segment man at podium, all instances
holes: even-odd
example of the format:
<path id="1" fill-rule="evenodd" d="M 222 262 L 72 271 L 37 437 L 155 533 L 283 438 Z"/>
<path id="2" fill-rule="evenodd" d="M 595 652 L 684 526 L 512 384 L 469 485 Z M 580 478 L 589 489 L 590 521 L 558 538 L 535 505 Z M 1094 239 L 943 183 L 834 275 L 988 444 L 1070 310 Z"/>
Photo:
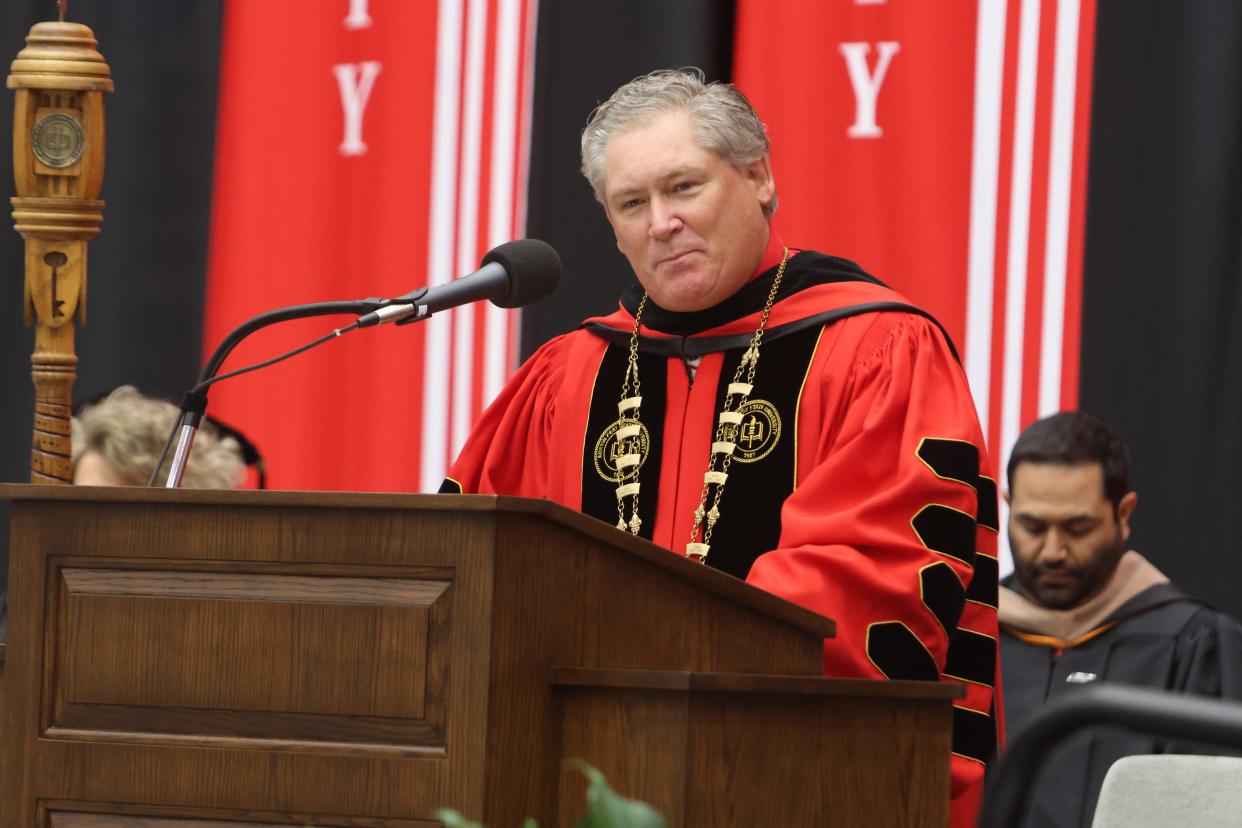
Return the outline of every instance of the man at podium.
<path id="1" fill-rule="evenodd" d="M 824 642 L 826 676 L 943 681 L 964 685 L 966 697 L 955 705 L 952 766 L 953 825 L 972 825 L 986 765 L 996 750 L 996 486 L 980 472 L 985 448 L 968 386 L 947 336 L 935 320 L 848 260 L 788 246 L 771 226 L 777 200 L 766 130 L 745 97 L 730 85 L 704 82 L 698 73 L 659 70 L 624 85 L 593 112 L 582 135 L 582 167 L 638 280 L 610 316 L 592 319 L 539 348 L 482 416 L 441 490 L 550 498 L 837 620 L 837 637 Z"/>

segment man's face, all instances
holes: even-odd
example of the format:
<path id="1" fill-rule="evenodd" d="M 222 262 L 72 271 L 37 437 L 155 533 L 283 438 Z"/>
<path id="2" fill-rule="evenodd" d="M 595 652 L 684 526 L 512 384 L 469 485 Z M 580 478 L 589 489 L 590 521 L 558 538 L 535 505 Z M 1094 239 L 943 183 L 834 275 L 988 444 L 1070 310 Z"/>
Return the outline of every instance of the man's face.
<path id="1" fill-rule="evenodd" d="M 739 169 L 696 143 L 689 114 L 673 111 L 645 124 L 613 134 L 605 148 L 605 208 L 622 253 L 626 256 L 640 283 L 658 305 L 672 311 L 697 311 L 716 305 L 736 292 L 756 273 L 767 244 L 769 227 L 762 208 L 774 198 L 775 187 L 766 158 Z"/>
<path id="2" fill-rule="evenodd" d="M 1040 605 L 1057 610 L 1072 609 L 1097 594 L 1110 578 L 1124 550 L 1129 534 L 1128 519 L 1138 500 L 1133 491 L 1123 497 L 1115 512 L 1105 493 L 1102 466 L 1094 462 L 1071 465 L 1023 462 L 1017 466 L 1007 498 L 1010 509 L 1008 529 L 1016 576 L 1022 592 Z"/>

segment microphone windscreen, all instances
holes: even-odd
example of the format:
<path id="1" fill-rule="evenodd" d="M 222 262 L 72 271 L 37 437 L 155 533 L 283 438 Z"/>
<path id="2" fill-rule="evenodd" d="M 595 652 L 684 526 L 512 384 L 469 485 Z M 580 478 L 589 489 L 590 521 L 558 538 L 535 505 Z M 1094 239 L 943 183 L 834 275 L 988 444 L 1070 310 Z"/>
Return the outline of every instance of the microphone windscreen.
<path id="1" fill-rule="evenodd" d="M 535 239 L 520 239 L 497 246 L 486 254 L 481 264 L 498 263 L 503 266 L 509 278 L 509 289 L 506 295 L 492 300 L 495 305 L 505 308 L 521 307 L 539 300 L 553 292 L 559 283 L 562 267 L 560 258 L 555 249 L 545 242 Z"/>

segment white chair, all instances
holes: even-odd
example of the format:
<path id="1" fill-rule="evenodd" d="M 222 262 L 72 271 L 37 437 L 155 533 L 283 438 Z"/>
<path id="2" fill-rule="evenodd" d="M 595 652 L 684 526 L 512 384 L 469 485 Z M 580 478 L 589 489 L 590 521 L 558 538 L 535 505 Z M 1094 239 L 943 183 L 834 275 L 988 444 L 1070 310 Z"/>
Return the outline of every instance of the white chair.
<path id="1" fill-rule="evenodd" d="M 1175 826 L 1202 828 L 1222 828 L 1242 825 L 1242 758 L 1215 756 L 1181 755 L 1136 755 L 1122 758 L 1112 765 L 1105 777 L 1091 828 L 1137 828 Z"/>

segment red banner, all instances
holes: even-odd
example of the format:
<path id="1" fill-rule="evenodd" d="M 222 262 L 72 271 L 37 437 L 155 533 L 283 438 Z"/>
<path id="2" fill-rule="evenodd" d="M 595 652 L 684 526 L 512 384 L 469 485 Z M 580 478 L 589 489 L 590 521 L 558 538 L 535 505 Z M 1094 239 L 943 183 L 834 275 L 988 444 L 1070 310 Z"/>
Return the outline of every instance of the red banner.
<path id="1" fill-rule="evenodd" d="M 775 222 L 788 243 L 821 249 L 855 260 L 943 321 L 963 357 L 996 468 L 1002 468 L 1021 427 L 1041 415 L 1077 405 L 1084 208 L 1095 0 L 955 0 L 933 3 L 912 0 L 738 0 L 735 77 L 770 127 L 780 206 Z"/>
<path id="2" fill-rule="evenodd" d="M 295 0 L 227 3 L 224 18 L 215 188 L 204 343 L 208 354 L 237 324 L 262 311 L 296 303 L 395 295 L 471 272 L 488 247 L 523 235 L 534 0 L 346 0 L 309 4 Z M 514 365 L 515 314 L 478 305 L 411 326 L 361 330 L 277 366 L 224 382 L 211 392 L 211 412 L 245 431 L 267 456 L 273 488 L 433 490 L 474 416 L 501 385 Z M 239 347 L 223 370 L 268 358 L 348 323 L 346 316 L 287 323 L 256 334 Z"/>

